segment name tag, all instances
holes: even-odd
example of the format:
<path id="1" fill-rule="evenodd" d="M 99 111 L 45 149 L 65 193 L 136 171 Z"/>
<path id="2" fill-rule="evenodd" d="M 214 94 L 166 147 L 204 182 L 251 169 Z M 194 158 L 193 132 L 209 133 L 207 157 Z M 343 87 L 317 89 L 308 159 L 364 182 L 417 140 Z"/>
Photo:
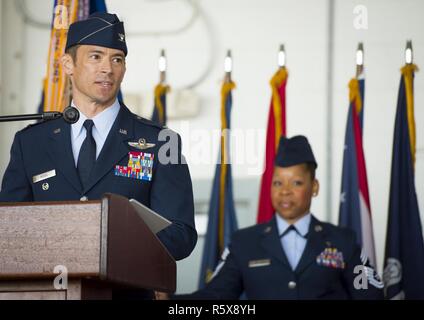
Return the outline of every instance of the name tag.
<path id="1" fill-rule="evenodd" d="M 249 268 L 262 267 L 267 266 L 271 264 L 271 260 L 269 259 L 263 259 L 261 260 L 253 260 L 249 261 Z"/>
<path id="2" fill-rule="evenodd" d="M 33 179 L 33 183 L 36 183 L 47 179 L 52 177 L 56 176 L 56 171 L 54 170 L 53 170 L 37 175 L 33 176 L 32 181 Z"/>

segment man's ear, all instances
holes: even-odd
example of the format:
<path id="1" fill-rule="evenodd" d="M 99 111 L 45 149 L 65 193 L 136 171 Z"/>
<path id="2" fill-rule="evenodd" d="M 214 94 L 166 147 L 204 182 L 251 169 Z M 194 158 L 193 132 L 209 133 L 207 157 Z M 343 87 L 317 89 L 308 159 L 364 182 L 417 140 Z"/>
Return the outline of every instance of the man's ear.
<path id="1" fill-rule="evenodd" d="M 72 76 L 73 74 L 74 66 L 74 62 L 72 58 L 69 54 L 64 54 L 61 58 L 61 62 L 64 70 L 65 72 L 68 76 Z"/>
<path id="2" fill-rule="evenodd" d="M 316 179 L 314 179 L 312 189 L 313 195 L 314 197 L 318 195 L 319 191 L 319 181 Z"/>

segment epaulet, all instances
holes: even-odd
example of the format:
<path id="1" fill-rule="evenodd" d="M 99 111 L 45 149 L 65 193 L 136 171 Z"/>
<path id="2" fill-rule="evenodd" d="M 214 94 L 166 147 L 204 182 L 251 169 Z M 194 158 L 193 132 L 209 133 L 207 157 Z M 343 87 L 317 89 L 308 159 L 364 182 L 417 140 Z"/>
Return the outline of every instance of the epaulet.
<path id="1" fill-rule="evenodd" d="M 142 117 L 133 112 L 122 102 L 120 102 L 121 107 L 123 107 L 126 111 L 130 113 L 132 117 L 133 117 L 139 122 L 149 126 L 154 127 L 160 130 L 164 129 L 168 129 L 167 128 L 166 126 L 162 126 L 157 123 Z"/>
<path id="2" fill-rule="evenodd" d="M 142 117 L 137 115 L 135 115 L 137 121 L 150 126 L 155 127 L 161 130 L 163 129 L 167 129 L 167 127 L 165 126 L 161 126 L 161 125 L 157 123 Z"/>
<path id="3" fill-rule="evenodd" d="M 25 131 L 31 128 L 42 124 L 46 122 L 43 121 L 41 121 L 31 124 L 27 125 L 26 127 L 21 130 L 21 131 Z"/>

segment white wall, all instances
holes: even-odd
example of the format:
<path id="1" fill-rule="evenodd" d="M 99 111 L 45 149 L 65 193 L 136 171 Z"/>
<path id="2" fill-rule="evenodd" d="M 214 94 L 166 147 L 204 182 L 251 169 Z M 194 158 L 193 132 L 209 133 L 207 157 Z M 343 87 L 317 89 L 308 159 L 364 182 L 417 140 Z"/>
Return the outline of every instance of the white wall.
<path id="1" fill-rule="evenodd" d="M 2 40 L 2 36 L 3 24 L 2 26 L 3 18 L 3 6 L 2 1 L 4 0 L 0 0 L 0 44 L 4 43 L 3 42 Z M 3 83 L 2 72 L 0 72 L 0 101 L 2 101 L 3 91 Z M 2 50 L 0 45 L 0 67 L 2 64 L 2 54 L 3 56 Z"/>
<path id="2" fill-rule="evenodd" d="M 384 249 L 394 118 L 404 47 L 407 39 L 413 39 L 415 62 L 424 66 L 424 21 L 420 16 L 424 9 L 424 2 L 417 0 L 398 1 L 392 0 L 335 1 L 334 38 L 334 58 L 331 65 L 327 65 L 328 47 L 328 0 L 230 0 L 198 0 L 202 14 L 186 31 L 175 35 L 161 35 L 157 32 L 175 29 L 185 24 L 190 18 L 192 10 L 186 1 L 166 1 L 108 0 L 109 12 L 116 12 L 125 21 L 129 51 L 126 77 L 123 84 L 124 93 L 139 94 L 146 97 L 158 80 L 156 61 L 161 47 L 166 49 L 169 62 L 168 81 L 174 89 L 182 88 L 199 77 L 208 65 L 210 59 L 216 60 L 211 73 L 194 91 L 200 98 L 200 112 L 197 117 L 183 120 L 171 120 L 168 126 L 182 133 L 184 145 L 195 187 L 212 178 L 217 147 L 211 146 L 207 164 L 196 163 L 200 145 L 193 135 L 205 130 L 210 133 L 219 128 L 220 84 L 223 74 L 223 58 L 227 49 L 231 49 L 234 57 L 233 79 L 238 84 L 234 94 L 232 128 L 254 133 L 252 142 L 248 144 L 251 159 L 262 169 L 264 148 L 263 139 L 270 99 L 269 81 L 276 69 L 276 54 L 280 43 L 285 43 L 288 56 L 289 79 L 287 88 L 288 122 L 288 135 L 305 134 L 311 141 L 319 164 L 318 177 L 321 181 L 321 193 L 313 205 L 313 211 L 320 218 L 337 222 L 343 145 L 348 103 L 347 85 L 355 70 L 355 51 L 358 41 L 363 41 L 365 48 L 366 78 L 364 143 L 377 247 L 378 265 L 381 271 Z M 2 34 L 14 29 L 14 41 L 22 38 L 22 61 L 13 60 L 15 49 L 5 46 L 3 37 L 1 74 L 8 77 L 10 90 L 19 90 L 22 102 L 15 109 L 4 93 L 0 112 L 34 112 L 39 102 L 49 40 L 49 31 L 25 24 L 17 34 L 23 19 L 9 19 Z M 248 171 L 255 166 L 247 164 L 233 165 L 236 198 L 250 201 L 244 208 L 238 208 L 242 227 L 255 222 L 259 176 Z M 422 214 L 424 217 L 424 139 L 423 77 L 419 71 L 415 79 L 417 138 L 416 186 Z M 198 267 L 202 246 L 201 238 L 194 254 L 179 264 L 179 291 L 189 291 L 196 288 Z M 52 10 L 52 0 L 27 1 L 28 10 L 35 19 L 49 22 Z M 1 126 L 3 161 L 0 166 L 0 172 L 4 171 L 10 145 L 10 135 L 16 128 L 10 124 Z M 362 4 L 368 9 L 368 30 L 354 29 L 354 6 Z M 328 121 L 328 70 L 333 70 L 333 85 L 330 100 L 333 104 L 333 124 Z M 331 169 L 326 162 L 326 133 L 330 125 L 333 131 Z M 10 6 L 15 0 L 2 0 L 3 20 L 15 10 Z M 203 199 L 208 192 L 207 186 L 194 189 L 196 199 Z M 332 192 L 331 212 L 327 210 L 325 201 L 329 187 Z M 325 181 L 329 169 L 332 174 L 332 181 Z M 211 26 L 212 38 L 208 32 L 208 22 Z"/>
<path id="3" fill-rule="evenodd" d="M 25 69 L 24 59 L 30 58 L 30 54 L 24 50 L 26 44 L 25 33 L 26 29 L 24 25 L 23 20 L 16 9 L 15 2 L 8 0 L 3 0 L 1 4 L 2 6 L 2 38 L 1 49 L 2 53 L 1 62 L 2 84 L 1 107 L 0 109 L 2 114 L 19 114 L 26 111 L 24 100 L 28 96 L 28 92 L 23 85 L 26 75 L 31 72 L 30 69 Z M 8 161 L 10 145 L 15 131 L 29 123 L 18 123 L 2 123 L 1 128 L 0 140 L 2 147 L 2 151 L 0 154 L 0 159 L 3 169 Z M 30 109 L 32 113 L 35 109 Z M 0 170 L 3 174 L 4 169 Z"/>

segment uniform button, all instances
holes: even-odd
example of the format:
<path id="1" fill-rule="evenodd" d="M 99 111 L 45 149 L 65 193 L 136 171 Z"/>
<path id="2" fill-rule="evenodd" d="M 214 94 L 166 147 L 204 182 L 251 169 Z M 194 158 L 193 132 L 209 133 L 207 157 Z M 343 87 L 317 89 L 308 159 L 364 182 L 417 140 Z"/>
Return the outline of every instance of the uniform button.
<path id="1" fill-rule="evenodd" d="M 297 282 L 291 281 L 288 283 L 288 288 L 291 289 L 295 289 L 297 284 L 295 283 Z"/>
<path id="2" fill-rule="evenodd" d="M 80 198 L 80 201 L 88 201 L 88 198 L 85 196 L 84 196 Z"/>

